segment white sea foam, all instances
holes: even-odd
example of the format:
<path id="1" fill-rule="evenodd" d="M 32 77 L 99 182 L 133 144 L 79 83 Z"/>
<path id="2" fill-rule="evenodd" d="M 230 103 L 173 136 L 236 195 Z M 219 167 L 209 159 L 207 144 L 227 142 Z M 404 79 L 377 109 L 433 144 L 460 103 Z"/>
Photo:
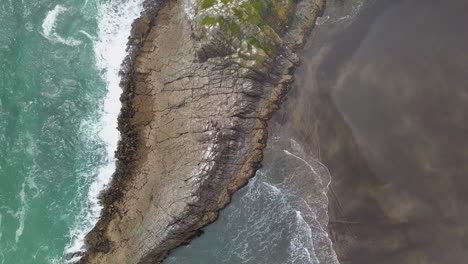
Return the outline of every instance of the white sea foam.
<path id="1" fill-rule="evenodd" d="M 301 263 L 307 261 L 307 263 L 319 264 L 320 262 L 315 252 L 312 230 L 308 223 L 304 219 L 301 212 L 295 209 L 296 222 L 298 235 L 293 238 L 290 242 L 289 249 L 291 253 L 294 263 Z"/>
<path id="2" fill-rule="evenodd" d="M 316 22 L 317 26 L 333 24 L 352 21 L 354 17 L 355 17 L 362 11 L 364 6 L 372 0 L 357 0 L 345 1 L 344 4 L 340 0 L 336 0 L 329 3 L 327 3 L 324 16 L 318 18 Z"/>
<path id="3" fill-rule="evenodd" d="M 277 187 L 266 182 L 263 182 L 263 184 L 269 188 L 269 191 L 270 189 L 272 193 L 278 196 L 280 196 L 282 193 L 282 191 Z"/>
<path id="4" fill-rule="evenodd" d="M 294 154 L 287 150 L 283 150 L 286 154 L 294 157 L 304 162 L 310 169 L 314 174 L 318 175 L 318 174 L 312 165 L 308 162 L 302 158 L 297 155 Z"/>
<path id="5" fill-rule="evenodd" d="M 291 257 L 291 263 L 305 263 L 316 264 L 324 262 L 329 263 L 339 263 L 335 253 L 332 247 L 332 243 L 328 235 L 327 229 L 328 219 L 327 211 L 328 203 L 327 193 L 331 179 L 328 170 L 323 164 L 307 155 L 300 144 L 291 139 L 289 148 L 281 150 L 286 155 L 301 162 L 297 165 L 284 160 L 279 164 L 285 163 L 281 166 L 293 166 L 289 171 L 280 187 L 281 191 L 287 194 L 289 203 L 290 209 L 294 210 L 296 219 L 294 227 L 292 228 L 294 235 L 290 241 L 289 250 Z"/>
<path id="6" fill-rule="evenodd" d="M 25 188 L 25 183 L 23 183 L 22 186 L 20 193 L 21 208 L 16 212 L 15 216 L 18 220 L 19 221 L 19 225 L 15 233 L 15 241 L 17 244 L 19 240 L 23 233 L 26 215 L 27 206 Z"/>
<path id="7" fill-rule="evenodd" d="M 121 108 L 120 97 L 121 94 L 119 70 L 124 59 L 127 54 L 126 49 L 132 23 L 140 14 L 142 10 L 142 0 L 130 0 L 128 1 L 104 1 L 99 5 L 98 20 L 98 27 L 97 38 L 94 43 L 95 58 L 97 67 L 103 72 L 102 78 L 106 82 L 107 88 L 107 94 L 104 101 L 103 110 L 99 125 L 100 128 L 99 135 L 102 141 L 106 143 L 107 162 L 99 170 L 97 178 L 93 181 L 88 192 L 89 208 L 85 208 L 85 212 L 81 213 L 86 215 L 83 220 L 76 224 L 71 232 L 72 240 L 65 250 L 65 254 L 70 253 L 84 251 L 84 240 L 85 236 L 96 223 L 98 221 L 102 208 L 98 198 L 99 194 L 106 186 L 110 182 L 111 177 L 115 170 L 115 160 L 114 153 L 116 149 L 120 135 L 117 129 L 117 118 Z M 80 258 L 78 257 L 68 261 L 72 262 L 76 261 Z"/>
<path id="8" fill-rule="evenodd" d="M 2 238 L 2 214 L 0 214 L 0 242 Z"/>
<path id="9" fill-rule="evenodd" d="M 87 32 L 83 30 L 80 30 L 77 32 L 82 34 L 92 41 L 96 41 L 94 40 L 96 39 Z"/>
<path id="10" fill-rule="evenodd" d="M 42 24 L 42 28 L 43 30 L 42 35 L 50 41 L 57 43 L 61 43 L 70 46 L 76 46 L 81 44 L 81 41 L 75 39 L 70 37 L 66 38 L 62 37 L 56 33 L 57 21 L 59 16 L 64 13 L 69 9 L 61 5 L 56 5 L 53 10 L 49 11 Z"/>

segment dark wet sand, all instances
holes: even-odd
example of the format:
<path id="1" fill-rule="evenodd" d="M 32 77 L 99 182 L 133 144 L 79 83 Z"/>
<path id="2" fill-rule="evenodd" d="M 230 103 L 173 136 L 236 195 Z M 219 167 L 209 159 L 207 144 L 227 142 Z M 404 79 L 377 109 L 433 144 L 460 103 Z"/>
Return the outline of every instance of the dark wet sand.
<path id="1" fill-rule="evenodd" d="M 303 65 L 297 75 L 298 83 L 274 121 L 282 126 L 291 127 L 290 136 L 299 139 L 308 151 L 328 166 L 332 175 L 329 210 L 330 218 L 329 230 L 342 264 L 401 264 L 410 263 L 459 264 L 468 263 L 468 143 L 468 56 L 468 2 L 463 0 L 440 1 L 434 0 L 391 1 L 379 0 L 373 5 L 368 5 L 351 23 L 325 24 L 316 30 L 308 48 L 303 54 Z"/>

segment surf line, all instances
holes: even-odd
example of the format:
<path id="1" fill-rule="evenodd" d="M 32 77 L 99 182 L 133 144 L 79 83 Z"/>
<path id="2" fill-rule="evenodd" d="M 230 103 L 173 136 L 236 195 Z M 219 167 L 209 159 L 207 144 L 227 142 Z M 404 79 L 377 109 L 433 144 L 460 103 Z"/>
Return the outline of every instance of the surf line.
<path id="1" fill-rule="evenodd" d="M 304 162 L 310 169 L 314 174 L 319 175 L 313 167 L 312 165 L 302 158 L 292 153 L 287 150 L 283 150 L 285 154 L 290 155 L 288 156 L 292 156 Z"/>
<path id="2" fill-rule="evenodd" d="M 105 84 L 107 90 L 98 122 L 95 124 L 99 129 L 98 133 L 92 135 L 99 138 L 105 144 L 105 151 L 106 161 L 100 165 L 95 174 L 84 176 L 89 177 L 89 189 L 86 197 L 87 201 L 82 206 L 82 211 L 78 217 L 78 221 L 73 225 L 70 231 L 70 242 L 66 247 L 64 253 L 67 263 L 74 263 L 79 260 L 85 250 L 85 236 L 95 225 L 101 214 L 102 206 L 99 199 L 99 195 L 107 186 L 110 181 L 115 170 L 115 158 L 114 154 L 120 138 L 120 133 L 117 128 L 117 121 L 121 107 L 120 98 L 122 91 L 119 84 L 121 79 L 119 73 L 121 66 L 127 54 L 127 43 L 133 21 L 140 16 L 143 9 L 142 0 L 131 0 L 125 1 L 113 0 L 100 2 L 97 17 L 98 26 L 95 39 L 85 31 L 78 32 L 93 40 L 95 63 Z"/>

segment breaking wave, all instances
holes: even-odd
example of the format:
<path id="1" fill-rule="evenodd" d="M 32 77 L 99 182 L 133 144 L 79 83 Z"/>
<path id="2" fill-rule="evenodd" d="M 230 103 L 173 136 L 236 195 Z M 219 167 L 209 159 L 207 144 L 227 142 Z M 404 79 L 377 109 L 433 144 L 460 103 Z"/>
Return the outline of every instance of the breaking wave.
<path id="1" fill-rule="evenodd" d="M 92 124 L 84 123 L 83 128 L 90 130 L 98 130 L 99 137 L 105 144 L 107 156 L 105 164 L 99 168 L 96 178 L 92 182 L 87 197 L 88 201 L 73 227 L 71 233 L 71 240 L 65 251 L 65 255 L 68 255 L 84 251 L 84 240 L 86 235 L 93 227 L 97 222 L 101 213 L 102 207 L 99 202 L 98 196 L 110 181 L 111 177 L 115 170 L 115 159 L 114 155 L 120 136 L 117 126 L 117 120 L 121 106 L 120 101 L 121 89 L 119 85 L 120 81 L 119 70 L 124 59 L 127 54 L 126 50 L 128 38 L 130 34 L 132 22 L 139 16 L 142 9 L 142 0 L 131 0 L 129 1 L 105 1 L 100 4 L 98 14 L 98 28 L 97 37 L 94 41 L 94 49 L 96 65 L 102 73 L 102 77 L 106 84 L 107 88 L 107 94 L 105 98 L 101 116 L 98 124 Z M 77 256 L 70 259 L 69 262 L 76 262 L 81 257 Z M 60 13 L 64 9 L 60 8 L 55 13 Z M 85 31 L 80 33 L 87 35 Z M 88 38 L 93 39 L 90 35 Z"/>
<path id="2" fill-rule="evenodd" d="M 42 24 L 43 33 L 42 31 L 43 36 L 52 42 L 61 43 L 70 46 L 76 46 L 81 44 L 82 42 L 73 38 L 69 37 L 70 38 L 65 38 L 59 35 L 56 30 L 58 24 L 58 20 L 60 15 L 65 13 L 68 9 L 61 5 L 56 5 L 53 10 L 49 11 Z"/>

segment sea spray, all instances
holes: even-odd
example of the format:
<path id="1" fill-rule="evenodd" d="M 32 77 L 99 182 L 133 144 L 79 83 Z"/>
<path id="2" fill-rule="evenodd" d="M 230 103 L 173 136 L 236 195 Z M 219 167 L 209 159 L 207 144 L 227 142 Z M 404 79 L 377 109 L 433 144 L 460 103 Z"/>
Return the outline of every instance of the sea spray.
<path id="1" fill-rule="evenodd" d="M 102 77 L 106 84 L 107 88 L 107 93 L 105 98 L 101 117 L 98 125 L 100 130 L 99 135 L 102 141 L 105 142 L 107 157 L 105 162 L 99 170 L 98 175 L 91 185 L 88 194 L 88 206 L 82 214 L 81 220 L 76 223 L 71 232 L 72 240 L 65 250 L 65 254 L 70 254 L 84 251 L 84 240 L 86 235 L 98 221 L 102 208 L 99 202 L 99 194 L 106 186 L 110 182 L 111 177 L 115 170 L 115 160 L 114 153 L 116 149 L 120 135 L 117 129 L 117 120 L 121 106 L 120 101 L 121 89 L 119 85 L 120 81 L 119 73 L 123 60 L 127 54 L 126 50 L 128 38 L 130 34 L 132 22 L 139 16 L 142 9 L 142 0 L 131 0 L 129 1 L 109 1 L 101 2 L 99 6 L 98 17 L 98 26 L 97 37 L 94 43 L 95 59 L 97 67 L 102 73 Z M 71 262 L 77 261 L 79 257 L 68 260 Z"/>

